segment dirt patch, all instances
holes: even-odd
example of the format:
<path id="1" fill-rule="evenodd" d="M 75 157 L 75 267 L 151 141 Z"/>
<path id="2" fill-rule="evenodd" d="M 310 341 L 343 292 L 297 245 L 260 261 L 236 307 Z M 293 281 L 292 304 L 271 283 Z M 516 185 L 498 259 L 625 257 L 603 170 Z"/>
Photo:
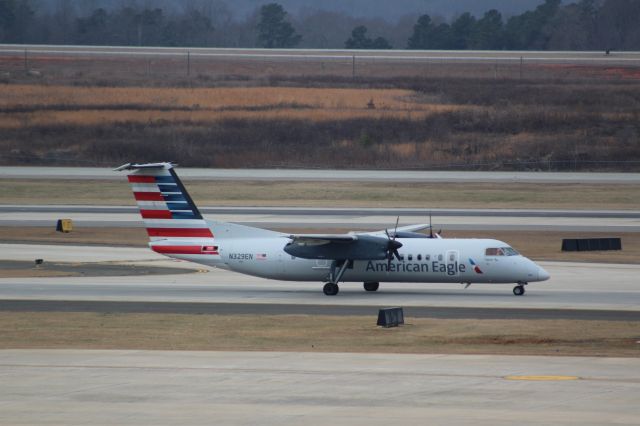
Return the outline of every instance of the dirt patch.
<path id="1" fill-rule="evenodd" d="M 636 322 L 553 320 L 452 320 L 406 318 L 407 326 L 391 329 L 377 328 L 373 317 L 343 317 L 295 315 L 270 316 L 250 315 L 219 316 L 215 315 L 57 313 L 16 313 L 0 312 L 0 349 L 19 348 L 128 349 L 179 350 L 250 350 L 273 351 L 340 352 L 441 353 L 536 355 L 611 356 L 640 357 L 640 324 Z"/>
<path id="2" fill-rule="evenodd" d="M 40 265 L 35 265 L 36 262 L 4 260 L 0 260 L 0 268 L 3 278 L 46 277 L 63 277 L 82 276 L 89 277 L 122 276 L 151 275 L 161 275 L 191 273 L 198 272 L 194 269 L 159 267 L 143 265 L 109 262 L 75 263 L 61 262 L 44 262 Z"/>

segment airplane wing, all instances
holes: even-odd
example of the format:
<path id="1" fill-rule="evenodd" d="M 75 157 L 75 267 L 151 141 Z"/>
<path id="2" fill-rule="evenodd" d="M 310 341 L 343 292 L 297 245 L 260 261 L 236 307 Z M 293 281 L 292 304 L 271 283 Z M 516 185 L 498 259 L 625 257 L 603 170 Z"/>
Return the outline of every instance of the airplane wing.
<path id="1" fill-rule="evenodd" d="M 402 243 L 389 239 L 386 235 L 378 236 L 362 234 L 358 235 L 352 234 L 293 234 L 288 236 L 290 242 L 285 245 L 284 251 L 292 256 L 307 259 L 359 260 L 377 260 L 386 259 L 392 254 L 397 255 L 397 249 L 402 247 Z"/>
<path id="2" fill-rule="evenodd" d="M 292 234 L 287 237 L 291 239 L 293 244 L 302 245 L 320 245 L 332 243 L 349 243 L 357 240 L 359 238 L 355 235 L 351 234 Z"/>

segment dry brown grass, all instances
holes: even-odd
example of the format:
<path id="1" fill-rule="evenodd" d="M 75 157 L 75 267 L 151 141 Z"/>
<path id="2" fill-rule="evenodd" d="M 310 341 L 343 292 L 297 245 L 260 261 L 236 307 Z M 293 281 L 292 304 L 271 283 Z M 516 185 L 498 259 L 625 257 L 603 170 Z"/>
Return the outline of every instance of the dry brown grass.
<path id="1" fill-rule="evenodd" d="M 166 106 L 171 107 L 203 108 L 248 107 L 282 104 L 291 104 L 298 103 L 318 108 L 340 109 L 351 108 L 366 108 L 369 101 L 373 99 L 377 107 L 394 109 L 403 108 L 411 101 L 412 92 L 407 90 L 389 89 L 330 89 L 279 87 L 213 88 L 200 88 L 196 89 L 140 87 L 130 88 L 108 87 L 85 87 L 22 85 L 3 86 L 4 97 L 0 99 L 0 106 L 5 107 L 20 105 L 30 106 L 49 105 L 84 105 L 88 106 L 111 105 L 127 105 L 136 104 L 154 107 Z"/>
<path id="2" fill-rule="evenodd" d="M 406 318 L 407 325 L 394 329 L 384 329 L 375 326 L 375 317 L 342 317 L 294 315 L 271 316 L 249 315 L 218 316 L 214 315 L 59 313 L 14 313 L 2 312 L 0 316 L 0 349 L 27 348 L 122 349 L 189 350 L 251 350 L 274 351 L 343 352 L 441 353 L 609 356 L 640 357 L 640 346 L 636 342 L 640 337 L 640 325 L 636 322 L 552 320 L 454 320 Z"/>
<path id="3" fill-rule="evenodd" d="M 265 111 L 161 111 L 152 109 L 141 111 L 124 109 L 113 111 L 90 110 L 76 111 L 46 111 L 34 113 L 14 114 L 5 118 L 0 118 L 0 128 L 9 129 L 17 129 L 27 124 L 31 126 L 66 125 L 87 126 L 120 122 L 147 123 L 166 121 L 172 121 L 204 124 L 227 119 L 243 119 L 264 120 L 285 119 L 325 121 L 367 118 L 383 119 L 388 118 L 396 118 L 405 119 L 408 115 L 407 111 L 395 110 L 343 109 L 339 110 L 276 108 Z M 422 118 L 433 112 L 426 110 L 411 111 L 410 116 L 413 120 Z M 451 109 L 455 107 L 432 108 L 432 111 Z"/>
<path id="4" fill-rule="evenodd" d="M 425 183 L 274 181 L 212 181 L 195 180 L 183 181 L 198 206 L 297 206 L 370 207 L 461 208 L 608 209 L 634 210 L 640 208 L 640 187 L 633 185 L 587 184 L 471 183 Z M 70 204 L 93 205 L 135 205 L 129 185 L 123 175 L 122 181 L 3 179 L 2 204 Z"/>
<path id="5" fill-rule="evenodd" d="M 4 95 L 0 100 L 0 107 L 8 111 L 24 108 L 29 111 L 16 111 L 0 116 L 0 127 L 5 129 L 58 124 L 87 126 L 112 122 L 151 122 L 159 120 L 201 122 L 208 122 L 229 119 L 305 119 L 318 121 L 341 120 L 360 118 L 402 118 L 419 119 L 431 114 L 472 107 L 459 105 L 417 102 L 412 91 L 396 89 L 331 89 L 276 87 L 221 88 L 139 88 L 46 86 L 30 85 L 10 85 L 3 88 Z M 376 108 L 367 107 L 371 100 Z"/>
<path id="6" fill-rule="evenodd" d="M 185 165 L 204 167 L 256 167 L 415 168 L 424 169 L 460 167 L 467 169 L 570 170 L 638 170 L 638 86 L 622 81 L 545 80 L 537 67 L 534 80 L 457 78 L 455 72 L 444 78 L 429 78 L 430 67 L 411 67 L 425 72 L 421 77 L 402 78 L 390 69 L 389 77 L 350 78 L 300 74 L 299 64 L 283 64 L 297 70 L 297 77 L 283 75 L 260 79 L 256 75 L 272 74 L 265 66 L 249 79 L 225 80 L 225 75 L 197 73 L 198 77 L 185 80 L 146 75 L 122 80 L 111 74 L 110 80 L 83 80 L 81 72 L 69 87 L 68 72 L 63 79 L 32 80 L 33 85 L 9 84 L 2 87 L 4 96 L 0 100 L 0 143 L 2 164 L 82 164 L 91 165 L 115 163 L 142 156 L 171 159 Z M 374 68 L 358 68 L 365 75 Z M 95 71 L 102 70 L 104 64 L 95 64 Z M 95 86 L 81 86 L 92 81 Z M 143 87 L 120 87 L 135 84 Z M 11 77 L 8 82 L 22 81 Z"/>

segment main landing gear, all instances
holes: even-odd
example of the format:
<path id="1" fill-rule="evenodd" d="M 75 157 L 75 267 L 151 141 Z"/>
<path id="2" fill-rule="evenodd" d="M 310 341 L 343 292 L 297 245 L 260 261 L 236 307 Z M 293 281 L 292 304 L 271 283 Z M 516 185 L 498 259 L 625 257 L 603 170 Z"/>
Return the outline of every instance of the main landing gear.
<path id="1" fill-rule="evenodd" d="M 350 263 L 348 259 L 347 260 L 337 261 L 333 261 L 331 267 L 330 273 L 328 275 L 328 282 L 325 283 L 323 289 L 324 294 L 328 296 L 334 296 L 338 294 L 339 290 L 338 282 L 339 282 L 344 274 Z"/>
<path id="2" fill-rule="evenodd" d="M 518 285 L 513 288 L 513 291 L 514 295 L 519 296 L 521 296 L 525 294 L 525 289 L 524 285 L 528 284 L 526 283 L 518 283 Z"/>
<path id="3" fill-rule="evenodd" d="M 363 285 L 365 290 L 369 292 L 373 292 L 378 290 L 379 286 L 379 283 L 377 282 L 364 282 Z"/>
<path id="4" fill-rule="evenodd" d="M 328 282 L 324 284 L 323 291 L 325 295 L 330 296 L 334 296 L 338 294 L 339 290 L 339 286 L 334 283 Z"/>

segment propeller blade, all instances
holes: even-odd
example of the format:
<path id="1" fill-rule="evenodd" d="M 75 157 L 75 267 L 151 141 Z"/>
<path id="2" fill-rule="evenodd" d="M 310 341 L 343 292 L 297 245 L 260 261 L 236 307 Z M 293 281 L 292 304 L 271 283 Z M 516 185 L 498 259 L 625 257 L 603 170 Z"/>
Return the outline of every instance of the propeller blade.
<path id="1" fill-rule="evenodd" d="M 394 242 L 397 237 L 397 230 L 399 221 L 399 217 L 398 215 L 394 229 L 394 235 L 393 240 Z"/>
<path id="2" fill-rule="evenodd" d="M 432 224 L 432 213 L 433 212 L 429 211 L 429 222 L 430 238 L 434 238 Z"/>
<path id="3" fill-rule="evenodd" d="M 400 256 L 398 251 L 397 250 L 393 250 L 393 254 L 397 259 L 397 260 L 401 261 L 403 259 Z"/>

